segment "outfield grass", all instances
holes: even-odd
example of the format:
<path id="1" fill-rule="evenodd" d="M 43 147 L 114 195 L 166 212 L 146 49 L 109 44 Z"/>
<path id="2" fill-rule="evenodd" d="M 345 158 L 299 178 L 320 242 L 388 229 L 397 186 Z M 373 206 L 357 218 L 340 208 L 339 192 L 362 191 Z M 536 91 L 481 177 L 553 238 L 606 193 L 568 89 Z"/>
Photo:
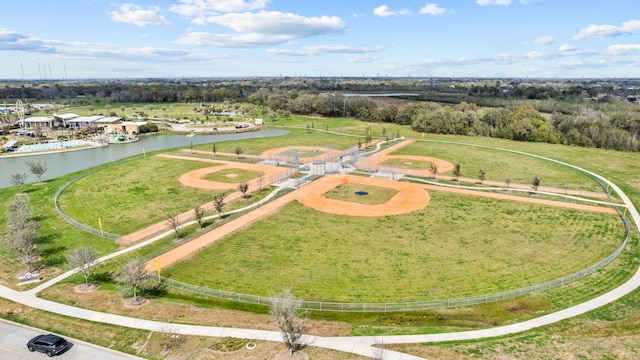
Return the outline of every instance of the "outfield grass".
<path id="1" fill-rule="evenodd" d="M 618 247 L 624 235 L 623 225 L 617 216 L 438 192 L 431 192 L 431 204 L 423 210 L 409 214 L 374 218 L 348 217 L 327 214 L 306 208 L 298 203 L 291 203 L 275 214 L 201 251 L 195 256 L 164 271 L 165 275 L 184 282 L 237 292 L 269 296 L 277 289 L 291 287 L 296 294 L 308 300 L 355 302 L 393 302 L 443 299 L 503 291 L 548 281 L 580 270 L 604 258 Z"/>
<path id="2" fill-rule="evenodd" d="M 166 219 L 168 213 L 185 211 L 212 200 L 214 193 L 180 185 L 178 181 L 179 176 L 187 172 L 212 165 L 207 163 L 191 161 L 184 161 L 150 156 L 110 167 L 85 177 L 70 185 L 59 197 L 59 205 L 66 214 L 81 223 L 96 227 L 100 217 L 104 231 L 124 235 Z"/>
<path id="3" fill-rule="evenodd" d="M 218 142 L 216 144 L 217 152 L 224 153 L 235 153 L 236 146 L 242 147 L 243 154 L 252 155 L 259 155 L 268 150 L 282 147 L 307 146 L 334 147 L 339 150 L 344 150 L 358 145 L 357 138 L 353 137 L 348 137 L 313 131 L 308 131 L 301 129 L 286 129 L 292 131 L 289 134 L 279 137 L 248 139 L 250 140 Z M 212 152 L 212 144 L 194 145 L 194 149 Z"/>
<path id="4" fill-rule="evenodd" d="M 424 141 L 417 141 L 395 151 L 390 155 L 419 155 L 433 157 L 448 161 L 455 164 L 460 163 L 461 177 L 477 178 L 480 168 L 485 170 L 486 180 L 505 182 L 506 178 L 510 177 L 513 183 L 526 184 L 531 184 L 534 177 L 538 176 L 541 181 L 541 186 L 546 186 L 562 188 L 566 185 L 567 189 L 600 192 L 605 192 L 597 183 L 585 175 L 567 167 L 529 156 L 512 153 L 480 147 L 440 142 Z M 437 174 L 443 176 L 453 176 L 452 171 Z M 429 171 L 428 176 L 432 176 Z"/>

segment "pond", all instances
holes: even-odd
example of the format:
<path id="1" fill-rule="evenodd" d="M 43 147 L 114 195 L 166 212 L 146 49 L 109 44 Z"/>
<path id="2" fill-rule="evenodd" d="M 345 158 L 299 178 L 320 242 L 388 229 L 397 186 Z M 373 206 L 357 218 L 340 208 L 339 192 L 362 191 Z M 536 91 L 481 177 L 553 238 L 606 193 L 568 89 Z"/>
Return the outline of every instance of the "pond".
<path id="1" fill-rule="evenodd" d="M 204 135 L 196 135 L 189 137 L 182 135 L 162 135 L 141 137 L 140 141 L 134 143 L 120 144 L 113 144 L 107 147 L 72 151 L 67 151 L 44 154 L 30 154 L 26 156 L 0 156 L 0 188 L 5 188 L 11 186 L 9 182 L 10 176 L 17 173 L 24 173 L 28 174 L 27 183 L 38 181 L 36 177 L 30 173 L 26 164 L 27 160 L 36 160 L 45 162 L 47 169 L 43 176 L 43 180 L 51 179 L 90 168 L 99 165 L 147 152 L 188 146 L 190 140 L 193 145 L 227 141 L 280 136 L 288 134 L 288 130 L 264 130 L 260 131 L 228 134 Z"/>

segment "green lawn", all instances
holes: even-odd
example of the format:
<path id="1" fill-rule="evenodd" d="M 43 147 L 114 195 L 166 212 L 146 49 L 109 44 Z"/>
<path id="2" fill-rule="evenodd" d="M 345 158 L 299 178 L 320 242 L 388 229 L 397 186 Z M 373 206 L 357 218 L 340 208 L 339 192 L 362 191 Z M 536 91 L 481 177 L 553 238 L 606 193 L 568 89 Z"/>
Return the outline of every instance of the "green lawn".
<path id="1" fill-rule="evenodd" d="M 213 173 L 208 174 L 203 177 L 203 179 L 227 183 L 237 184 L 258 178 L 265 174 L 260 171 L 254 171 L 242 169 L 234 168 L 236 169 L 222 169 Z"/>
<path id="2" fill-rule="evenodd" d="M 357 203 L 374 205 L 375 204 L 384 204 L 396 194 L 398 190 L 370 185 L 358 184 L 342 184 L 324 194 L 325 198 L 335 199 Z M 362 192 L 366 192 L 366 194 L 362 194 Z"/>
<path id="3" fill-rule="evenodd" d="M 384 165 L 414 170 L 426 170 L 428 171 L 432 163 L 428 161 L 418 160 L 411 159 L 411 160 L 399 158 L 390 158 L 385 160 L 380 164 Z M 431 175 L 430 171 L 428 174 Z"/>
<path id="4" fill-rule="evenodd" d="M 486 180 L 505 182 L 506 177 L 510 177 L 513 183 L 526 184 L 531 184 L 533 177 L 538 176 L 541 180 L 541 186 L 548 186 L 560 188 L 566 185 L 568 189 L 601 192 L 605 191 L 596 182 L 584 175 L 567 167 L 529 156 L 473 146 L 429 141 L 417 141 L 407 146 L 403 147 L 392 153 L 392 155 L 417 155 L 433 157 L 460 164 L 461 177 L 477 178 L 480 167 L 486 171 Z M 452 172 L 444 172 L 437 175 L 453 176 Z"/>
<path id="5" fill-rule="evenodd" d="M 295 202 L 286 206 L 279 212 L 199 252 L 196 256 L 165 270 L 164 274 L 181 281 L 231 291 L 269 296 L 277 289 L 291 287 L 297 295 L 308 300 L 352 302 L 390 302 L 440 299 L 476 295 L 513 289 L 546 281 L 572 273 L 600 261 L 618 247 L 624 235 L 623 225 L 617 216 L 513 202 L 435 192 L 431 192 L 432 200 L 427 208 L 410 214 L 372 218 L 349 217 L 326 214 L 306 208 Z"/>
<path id="6" fill-rule="evenodd" d="M 130 233 L 166 219 L 167 214 L 171 212 L 184 212 L 198 205 L 211 201 L 214 193 L 180 185 L 178 177 L 186 172 L 213 165 L 204 162 L 188 161 L 156 157 L 148 157 L 110 167 L 85 177 L 70 185 L 59 197 L 59 205 L 67 215 L 84 224 L 97 228 L 98 218 L 101 219 L 104 231 L 122 235 Z"/>

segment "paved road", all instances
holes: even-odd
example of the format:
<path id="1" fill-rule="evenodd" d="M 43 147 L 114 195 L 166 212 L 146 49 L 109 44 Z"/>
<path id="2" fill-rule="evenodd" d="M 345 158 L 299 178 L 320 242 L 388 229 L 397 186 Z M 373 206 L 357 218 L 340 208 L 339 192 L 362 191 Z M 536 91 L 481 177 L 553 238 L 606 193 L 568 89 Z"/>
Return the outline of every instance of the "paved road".
<path id="1" fill-rule="evenodd" d="M 45 354 L 36 352 L 32 353 L 28 351 L 26 344 L 28 340 L 40 334 L 47 333 L 46 331 L 40 330 L 4 320 L 0 320 L 0 360 L 42 360 L 48 358 Z M 124 360 L 143 359 L 141 358 L 121 353 L 77 340 L 65 337 L 72 346 L 64 353 L 59 356 L 60 359 L 69 360 L 84 360 L 88 359 L 95 360 Z"/>

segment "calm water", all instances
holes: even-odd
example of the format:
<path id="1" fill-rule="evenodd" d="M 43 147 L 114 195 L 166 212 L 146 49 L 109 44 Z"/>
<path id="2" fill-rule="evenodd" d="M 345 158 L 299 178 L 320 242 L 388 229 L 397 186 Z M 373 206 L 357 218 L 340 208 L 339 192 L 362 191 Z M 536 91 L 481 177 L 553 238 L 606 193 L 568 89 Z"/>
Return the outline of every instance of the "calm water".
<path id="1" fill-rule="evenodd" d="M 27 156 L 13 157 L 0 157 L 0 188 L 10 187 L 9 179 L 11 174 L 22 173 L 28 173 L 27 183 L 37 182 L 37 178 L 29 172 L 26 162 L 30 160 L 37 160 L 45 162 L 47 169 L 42 180 L 55 178 L 106 163 L 143 153 L 143 147 L 145 152 L 188 146 L 189 138 L 184 135 L 143 136 L 139 142 L 127 144 L 112 144 L 108 147 L 47 154 L 35 154 Z M 195 145 L 226 141 L 280 136 L 288 134 L 288 130 L 265 130 L 261 131 L 232 134 L 204 135 L 196 135 L 191 138 L 192 144 Z"/>

